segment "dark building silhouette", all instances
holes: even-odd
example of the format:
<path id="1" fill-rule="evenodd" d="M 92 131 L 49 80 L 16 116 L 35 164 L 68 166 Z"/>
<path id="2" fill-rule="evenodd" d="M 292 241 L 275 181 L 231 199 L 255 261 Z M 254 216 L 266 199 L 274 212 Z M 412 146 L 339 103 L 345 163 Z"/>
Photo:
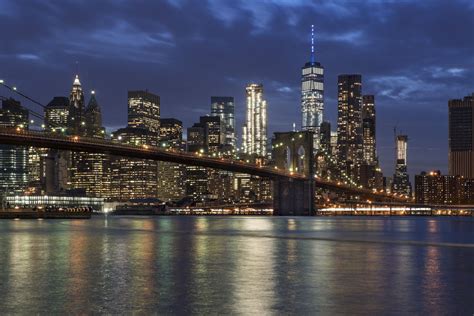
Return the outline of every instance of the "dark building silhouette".
<path id="1" fill-rule="evenodd" d="M 467 96 L 462 99 L 458 99 L 450 100 L 448 104 L 449 110 L 449 175 L 459 175 L 468 178 L 474 178 L 474 92 L 471 96 Z"/>

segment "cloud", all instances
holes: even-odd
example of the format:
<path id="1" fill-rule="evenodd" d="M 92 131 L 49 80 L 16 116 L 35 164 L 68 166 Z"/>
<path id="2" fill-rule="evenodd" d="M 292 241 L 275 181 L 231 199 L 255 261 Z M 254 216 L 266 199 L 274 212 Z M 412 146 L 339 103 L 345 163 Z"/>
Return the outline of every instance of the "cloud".
<path id="1" fill-rule="evenodd" d="M 397 120 L 412 128 L 409 133 L 419 135 L 418 147 L 431 146 L 432 137 L 442 140 L 448 138 L 440 127 L 447 122 L 446 105 L 449 98 L 460 98 L 472 92 L 474 62 L 472 40 L 472 0 L 441 0 L 421 1 L 409 0 L 331 1 L 285 0 L 235 1 L 205 0 L 201 1 L 181 0 L 134 1 L 112 0 L 95 1 L 93 7 L 86 1 L 56 1 L 2 0 L 0 4 L 0 28 L 4 30 L 1 43 L 2 78 L 16 83 L 31 95 L 46 102 L 56 95 L 68 95 L 77 59 L 80 63 L 81 81 L 86 89 L 94 88 L 101 92 L 100 101 L 105 121 L 111 126 L 118 126 L 126 120 L 127 90 L 148 88 L 161 96 L 162 116 L 180 118 L 186 128 L 197 121 L 199 116 L 208 112 L 210 94 L 235 96 L 237 129 L 240 133 L 245 111 L 245 85 L 250 81 L 263 82 L 269 106 L 269 131 L 291 129 L 291 122 L 300 122 L 300 92 L 301 68 L 309 58 L 309 28 L 314 23 L 316 31 L 316 58 L 325 67 L 325 118 L 330 118 L 335 130 L 337 114 L 337 75 L 344 73 L 362 73 L 364 93 L 376 94 L 380 145 L 392 147 L 390 126 Z M 431 116 L 423 121 L 413 115 L 406 116 L 407 107 L 423 116 L 429 106 Z M 392 156 L 383 154 L 381 160 L 385 170 L 390 170 Z"/>
<path id="2" fill-rule="evenodd" d="M 38 56 L 39 55 L 28 53 L 21 53 L 16 55 L 16 56 L 18 59 L 27 60 L 32 60 L 34 61 L 42 59 Z"/>

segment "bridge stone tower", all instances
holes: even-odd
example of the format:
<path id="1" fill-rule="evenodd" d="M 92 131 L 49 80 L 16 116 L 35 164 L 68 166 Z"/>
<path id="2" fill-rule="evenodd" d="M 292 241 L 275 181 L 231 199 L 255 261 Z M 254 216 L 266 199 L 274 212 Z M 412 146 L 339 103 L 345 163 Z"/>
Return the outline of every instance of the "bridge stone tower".
<path id="1" fill-rule="evenodd" d="M 311 131 L 303 131 L 301 132 L 276 132 L 272 142 L 272 154 L 276 168 L 285 170 L 288 172 L 303 175 L 304 179 L 276 179 L 274 182 L 274 215 L 310 215 L 314 214 L 314 164 L 313 143 L 314 133 Z"/>

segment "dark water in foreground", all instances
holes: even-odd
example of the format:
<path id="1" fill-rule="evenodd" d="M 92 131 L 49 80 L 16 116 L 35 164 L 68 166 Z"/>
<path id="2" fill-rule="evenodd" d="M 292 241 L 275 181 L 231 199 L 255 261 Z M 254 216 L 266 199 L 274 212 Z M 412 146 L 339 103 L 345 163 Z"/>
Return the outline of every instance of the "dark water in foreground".
<path id="1" fill-rule="evenodd" d="M 0 313 L 120 313 L 239 314 L 275 314 L 279 313 L 316 314 L 378 314 L 382 313 L 455 314 L 473 315 L 474 308 L 474 218 L 400 218 L 363 217 L 311 218 L 237 217 L 99 217 L 88 221 L 0 220 Z"/>

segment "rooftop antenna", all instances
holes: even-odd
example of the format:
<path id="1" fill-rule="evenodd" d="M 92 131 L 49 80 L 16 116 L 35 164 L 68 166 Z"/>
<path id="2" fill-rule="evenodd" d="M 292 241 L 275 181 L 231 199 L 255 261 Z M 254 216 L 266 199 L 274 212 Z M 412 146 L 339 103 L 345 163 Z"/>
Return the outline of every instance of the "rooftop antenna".
<path id="1" fill-rule="evenodd" d="M 311 25 L 311 63 L 313 64 L 315 63 L 314 44 L 314 25 Z"/>
<path id="2" fill-rule="evenodd" d="M 79 62 L 78 61 L 74 62 L 76 63 L 76 75 L 80 74 L 79 73 Z"/>

